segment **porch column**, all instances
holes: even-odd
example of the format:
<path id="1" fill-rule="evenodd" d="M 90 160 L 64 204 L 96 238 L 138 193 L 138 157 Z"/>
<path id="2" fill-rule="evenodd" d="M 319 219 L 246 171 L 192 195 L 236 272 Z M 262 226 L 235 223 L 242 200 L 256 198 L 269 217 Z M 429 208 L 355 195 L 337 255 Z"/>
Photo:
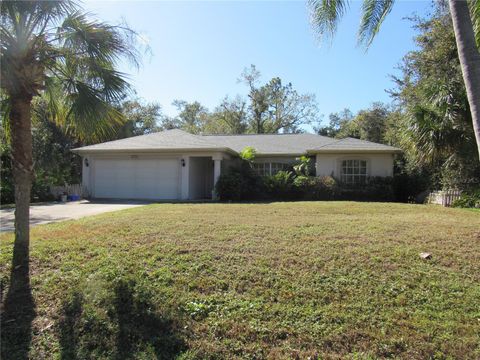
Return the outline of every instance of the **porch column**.
<path id="1" fill-rule="evenodd" d="M 215 186 L 221 174 L 221 158 L 213 158 L 214 164 L 214 174 L 213 178 L 214 186 Z M 212 192 L 212 197 L 214 200 L 218 199 L 215 189 Z"/>

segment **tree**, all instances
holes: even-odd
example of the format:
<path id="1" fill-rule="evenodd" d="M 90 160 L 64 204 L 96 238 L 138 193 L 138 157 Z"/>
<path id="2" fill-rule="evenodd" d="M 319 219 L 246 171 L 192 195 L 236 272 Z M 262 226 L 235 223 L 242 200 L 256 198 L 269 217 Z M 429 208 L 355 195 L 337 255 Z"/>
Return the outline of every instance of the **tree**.
<path id="1" fill-rule="evenodd" d="M 6 298 L 13 298 L 29 289 L 29 204 L 33 172 L 32 149 L 32 99 L 42 96 L 55 116 L 54 121 L 61 123 L 79 137 L 102 138 L 124 122 L 124 115 L 114 107 L 124 96 L 129 87 L 121 73 L 114 68 L 119 58 L 126 57 L 136 64 L 137 54 L 132 42 L 135 34 L 126 27 L 118 27 L 88 19 L 74 2 L 68 1 L 2 1 L 0 7 L 0 35 L 1 91 L 7 105 L 3 112 L 7 119 L 5 123 L 11 139 L 12 167 L 15 191 L 15 236 L 9 293 Z"/>
<path id="2" fill-rule="evenodd" d="M 376 102 L 368 109 L 359 111 L 358 113 L 351 123 L 350 132 L 356 134 L 352 136 L 360 139 L 380 143 L 384 142 L 385 133 L 387 125 L 387 122 L 390 112 L 386 105 Z"/>
<path id="3" fill-rule="evenodd" d="M 345 109 L 338 113 L 331 113 L 329 116 L 329 123 L 327 126 L 319 127 L 315 128 L 315 131 L 320 135 L 332 137 L 337 137 L 340 132 L 343 137 L 351 135 L 345 135 L 346 130 L 354 117 L 353 113 L 347 108 Z"/>
<path id="4" fill-rule="evenodd" d="M 458 55 L 460 62 L 468 99 L 472 116 L 472 122 L 475 133 L 478 152 L 480 156 L 480 54 L 478 46 L 480 45 L 480 0 L 467 1 L 463 0 L 448 0 L 458 49 Z M 313 25 L 319 36 L 331 35 L 335 33 L 339 20 L 345 13 L 348 7 L 348 0 L 309 0 L 309 6 L 311 10 Z M 358 34 L 359 42 L 368 48 L 379 31 L 382 23 L 391 10 L 394 4 L 394 0 L 363 0 L 362 13 L 360 26 Z"/>
<path id="5" fill-rule="evenodd" d="M 317 105 L 313 94 L 300 94 L 294 89 L 291 83 L 283 84 L 279 77 L 272 78 L 266 85 L 259 86 L 260 73 L 253 64 L 242 72 L 240 81 L 243 81 L 249 88 L 249 92 L 248 97 L 250 101 L 249 109 L 250 113 L 249 121 L 250 125 L 250 130 L 255 133 L 276 133 L 280 132 L 289 133 L 299 132 L 301 125 L 310 123 L 316 119 L 317 113 Z"/>
<path id="6" fill-rule="evenodd" d="M 240 79 L 237 81 L 244 82 L 249 88 L 248 97 L 250 101 L 249 109 L 251 113 L 250 126 L 253 132 L 258 134 L 265 132 L 264 125 L 264 118 L 268 108 L 268 104 L 267 95 L 264 87 L 258 87 L 258 83 L 260 78 L 260 73 L 253 64 L 249 68 L 245 68 L 241 75 Z"/>
<path id="7" fill-rule="evenodd" d="M 145 103 L 140 99 L 125 100 L 119 107 L 119 110 L 125 118 L 125 123 L 117 132 L 113 138 L 116 139 L 147 134 L 159 130 L 158 122 L 161 117 L 161 105 L 154 103 Z"/>
<path id="8" fill-rule="evenodd" d="M 415 26 L 419 33 L 415 39 L 417 50 L 411 51 L 405 56 L 401 65 L 402 76 L 394 79 L 397 86 L 391 93 L 398 105 L 398 111 L 393 112 L 388 118 L 385 140 L 403 148 L 407 171 L 430 172 L 433 186 L 454 187 L 463 187 L 480 180 L 480 167 L 468 99 L 462 76 L 460 63 L 456 49 L 455 35 L 447 9 L 438 7 L 433 15 L 427 19 L 414 18 Z"/>
<path id="9" fill-rule="evenodd" d="M 236 98 L 232 99 L 225 97 L 209 116 L 205 125 L 204 132 L 212 134 L 242 134 L 246 132 L 248 127 L 247 110 L 247 105 L 245 100 L 242 97 L 238 96 Z"/>
<path id="10" fill-rule="evenodd" d="M 173 104 L 179 112 L 175 118 L 165 117 L 162 121 L 162 128 L 166 129 L 179 128 L 191 133 L 196 134 L 202 132 L 208 115 L 208 109 L 207 109 L 197 101 L 190 103 L 186 101 L 182 100 L 175 100 Z"/>

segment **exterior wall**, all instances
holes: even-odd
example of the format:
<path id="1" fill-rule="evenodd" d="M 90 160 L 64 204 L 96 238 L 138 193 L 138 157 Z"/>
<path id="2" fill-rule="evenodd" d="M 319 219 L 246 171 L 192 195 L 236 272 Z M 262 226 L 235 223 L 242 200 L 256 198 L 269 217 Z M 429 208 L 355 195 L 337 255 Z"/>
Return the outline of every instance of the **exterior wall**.
<path id="1" fill-rule="evenodd" d="M 316 176 L 332 176 L 336 178 L 340 178 L 341 172 L 341 161 L 349 159 L 359 159 L 367 161 L 368 176 L 388 177 L 393 176 L 393 154 L 377 154 L 367 153 L 363 154 L 357 153 L 347 154 L 316 154 Z"/>
<path id="2" fill-rule="evenodd" d="M 82 185 L 85 190 L 87 197 L 90 197 L 92 193 L 91 188 L 90 182 L 91 177 L 90 170 L 91 169 L 93 164 L 92 163 L 93 161 L 90 156 L 84 156 L 82 159 Z"/>

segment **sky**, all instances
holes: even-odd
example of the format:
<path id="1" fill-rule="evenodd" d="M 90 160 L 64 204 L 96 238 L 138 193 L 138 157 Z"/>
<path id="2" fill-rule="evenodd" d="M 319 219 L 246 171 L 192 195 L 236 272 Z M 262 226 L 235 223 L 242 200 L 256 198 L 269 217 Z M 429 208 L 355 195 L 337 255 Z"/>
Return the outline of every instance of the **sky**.
<path id="1" fill-rule="evenodd" d="M 172 103 L 175 99 L 198 101 L 211 110 L 226 96 L 245 95 L 247 91 L 245 85 L 237 81 L 244 68 L 254 64 L 261 73 L 263 83 L 278 75 L 285 83 L 290 82 L 299 93 L 315 93 L 320 114 L 324 114 L 324 121 L 328 120 L 328 114 L 348 108 L 354 112 L 367 107 L 376 101 L 390 102 L 390 98 L 385 90 L 393 88 L 392 75 L 398 74 L 397 67 L 404 55 L 415 48 L 413 39 L 415 32 L 410 21 L 404 18 L 414 14 L 425 15 L 432 11 L 432 1 L 397 1 L 368 52 L 357 45 L 356 36 L 360 19 L 360 1 L 352 1 L 347 15 L 342 19 L 334 39 L 320 42 L 316 39 L 309 21 L 308 10 L 304 1 L 238 1 L 182 2 L 144 1 L 90 1 L 83 2 L 84 9 L 100 20 L 115 24 L 124 21 L 139 34 L 140 43 L 148 44 L 149 51 L 142 56 L 142 64 L 138 70 L 126 64 L 121 64 L 120 69 L 126 73 L 138 96 L 148 102 L 155 102 L 161 104 L 163 113 L 172 116 L 178 113 Z"/>

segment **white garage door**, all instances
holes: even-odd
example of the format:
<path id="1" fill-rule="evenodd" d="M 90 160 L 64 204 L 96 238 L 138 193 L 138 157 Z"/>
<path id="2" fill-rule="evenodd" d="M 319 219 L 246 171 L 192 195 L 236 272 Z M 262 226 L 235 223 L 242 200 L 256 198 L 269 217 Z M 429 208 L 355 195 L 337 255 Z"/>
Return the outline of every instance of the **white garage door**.
<path id="1" fill-rule="evenodd" d="M 142 199 L 178 199 L 178 190 L 179 164 L 177 159 L 137 159 L 95 159 L 94 184 L 94 197 L 99 198 Z"/>

